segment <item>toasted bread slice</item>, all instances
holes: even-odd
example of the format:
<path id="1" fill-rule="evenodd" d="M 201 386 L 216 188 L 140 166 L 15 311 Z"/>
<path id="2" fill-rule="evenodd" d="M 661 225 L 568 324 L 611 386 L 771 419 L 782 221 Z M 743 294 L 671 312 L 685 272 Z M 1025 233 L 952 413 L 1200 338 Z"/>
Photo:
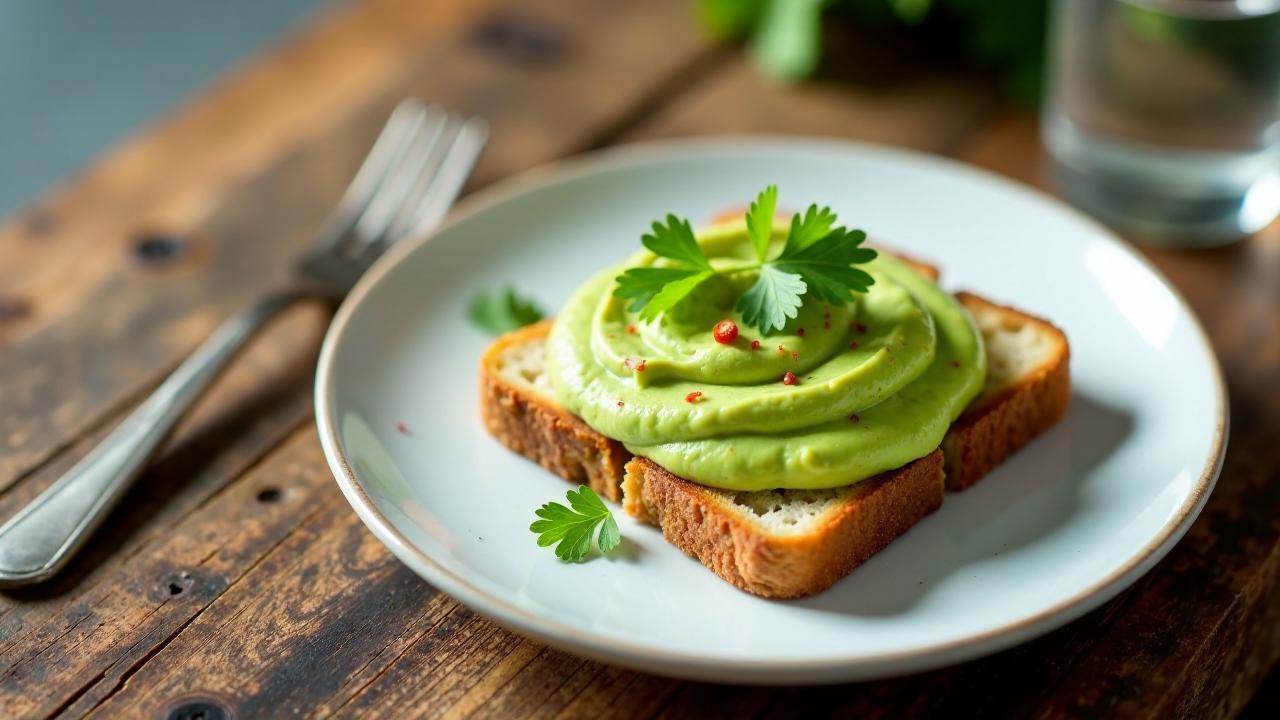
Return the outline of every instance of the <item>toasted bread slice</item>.
<path id="1" fill-rule="evenodd" d="M 604 497 L 623 502 L 628 514 L 661 528 L 666 539 L 739 588 L 764 597 L 783 598 L 813 594 L 827 588 L 942 504 L 945 471 L 948 485 L 959 489 L 970 486 L 1029 440 L 1061 418 L 1069 396 L 1068 351 L 1064 335 L 1047 322 L 968 294 L 957 296 L 974 317 L 987 342 L 989 371 L 985 389 L 950 431 L 939 450 L 898 469 L 844 488 L 812 491 L 786 490 L 735 492 L 706 487 L 675 476 L 645 458 L 633 458 L 620 443 L 598 434 L 558 405 L 542 367 L 549 320 L 500 337 L 481 357 L 481 413 L 490 432 L 506 445 L 566 479 L 587 484 Z M 923 266 L 928 274 L 937 277 L 934 268 Z"/>
<path id="2" fill-rule="evenodd" d="M 488 431 L 510 449 L 535 461 L 548 470 L 572 482 L 589 485 L 597 494 L 616 502 L 622 501 L 621 486 L 625 463 L 632 457 L 621 444 L 594 431 L 581 420 L 560 407 L 544 371 L 545 340 L 552 324 L 548 320 L 503 335 L 492 343 L 481 358 L 481 413 Z"/>
<path id="3" fill-rule="evenodd" d="M 907 465 L 846 487 L 826 490 L 776 490 L 737 492 L 703 486 L 681 478 L 642 457 L 635 457 L 627 464 L 624 482 L 624 509 L 635 518 L 661 528 L 665 538 L 734 586 L 761 597 L 792 598 L 822 592 L 940 506 L 944 497 L 942 451 L 936 451 Z"/>
<path id="4" fill-rule="evenodd" d="M 1059 421 L 1066 412 L 1070 397 L 1069 348 L 1065 335 L 1049 322 L 1009 307 L 993 303 L 973 294 L 961 292 L 956 296 L 968 310 L 982 333 L 988 354 L 987 377 L 982 391 L 950 429 L 943 442 L 947 489 L 957 491 L 970 487 L 1036 436 Z"/>

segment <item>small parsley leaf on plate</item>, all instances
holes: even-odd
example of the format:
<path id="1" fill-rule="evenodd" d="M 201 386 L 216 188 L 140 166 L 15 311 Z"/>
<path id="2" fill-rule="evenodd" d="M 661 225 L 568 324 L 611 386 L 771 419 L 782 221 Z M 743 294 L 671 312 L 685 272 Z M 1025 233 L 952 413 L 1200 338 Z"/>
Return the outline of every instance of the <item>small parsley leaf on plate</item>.
<path id="1" fill-rule="evenodd" d="M 474 325 L 495 335 L 509 332 L 540 321 L 545 317 L 545 313 L 534 303 L 517 295 L 513 288 L 508 286 L 497 292 L 481 292 L 474 297 L 468 309 L 468 317 Z"/>
<path id="2" fill-rule="evenodd" d="M 565 562 L 578 562 L 585 558 L 590 550 L 592 538 L 599 531 L 596 543 L 602 553 L 609 553 L 621 543 L 620 531 L 609 509 L 598 496 L 587 485 L 567 492 L 569 507 L 556 502 L 545 503 L 535 513 L 540 519 L 530 524 L 530 530 L 538 535 L 537 542 L 540 547 L 555 545 L 555 555 Z"/>

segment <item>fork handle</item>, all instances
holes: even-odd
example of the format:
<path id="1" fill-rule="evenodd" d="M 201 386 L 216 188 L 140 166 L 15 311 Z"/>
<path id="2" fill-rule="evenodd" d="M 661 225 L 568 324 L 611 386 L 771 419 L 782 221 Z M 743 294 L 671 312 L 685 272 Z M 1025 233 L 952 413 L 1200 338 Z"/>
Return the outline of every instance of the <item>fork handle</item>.
<path id="1" fill-rule="evenodd" d="M 90 452 L 57 481 L 0 527 L 0 586 L 19 586 L 40 582 L 58 571 L 106 516 L 177 423 L 251 337 L 272 317 L 298 300 L 316 296 L 299 290 L 272 294 L 227 319 L 222 325 L 165 379 L 163 383 Z"/>

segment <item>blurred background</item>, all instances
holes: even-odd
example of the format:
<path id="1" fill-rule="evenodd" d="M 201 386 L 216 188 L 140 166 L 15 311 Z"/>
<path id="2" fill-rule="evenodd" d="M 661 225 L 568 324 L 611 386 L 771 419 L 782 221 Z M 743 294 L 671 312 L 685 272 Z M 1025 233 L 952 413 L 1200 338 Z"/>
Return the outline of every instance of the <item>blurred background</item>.
<path id="1" fill-rule="evenodd" d="M 1138 240 L 1182 248 L 1225 244 L 1262 229 L 1280 208 L 1280 0 L 690 0 L 689 22 L 708 35 L 746 48 L 760 74 L 775 83 L 792 84 L 815 80 L 859 85 L 892 82 L 896 71 L 884 65 L 945 64 L 990 77 L 1009 105 L 1038 111 L 1056 186 L 1070 200 Z M 160 3 L 153 0 L 0 2 L 0 119 L 0 218 L 14 212 L 85 164 L 92 156 L 203 87 L 331 1 L 297 0 Z M 516 45 L 537 38 L 495 38 Z"/>
<path id="2" fill-rule="evenodd" d="M 85 165 L 93 156 L 182 101 L 279 36 L 329 0 L 223 0 L 214 3 L 119 0 L 103 3 L 90 0 L 0 0 L 0 99 L 0 162 L 0 218 L 10 215 Z"/>

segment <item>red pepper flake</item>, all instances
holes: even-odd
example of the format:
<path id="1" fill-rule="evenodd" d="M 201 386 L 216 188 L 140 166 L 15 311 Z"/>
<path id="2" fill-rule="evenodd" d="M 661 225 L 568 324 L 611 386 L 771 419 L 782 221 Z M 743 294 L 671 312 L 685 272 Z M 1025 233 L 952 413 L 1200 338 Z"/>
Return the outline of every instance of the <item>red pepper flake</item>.
<path id="1" fill-rule="evenodd" d="M 779 345 L 777 348 L 778 353 L 781 354 L 785 355 L 787 351 L 783 345 Z"/>
<path id="2" fill-rule="evenodd" d="M 716 323 L 713 328 L 713 338 L 717 343 L 724 344 L 732 344 L 737 338 L 739 334 L 739 327 L 731 320 L 725 319 Z"/>
<path id="3" fill-rule="evenodd" d="M 618 408 L 624 407 L 624 403 L 623 401 L 619 399 L 616 404 Z"/>
<path id="4" fill-rule="evenodd" d="M 854 329 L 860 334 L 865 334 L 868 330 L 867 326 L 859 322 L 854 324 Z"/>
<path id="5" fill-rule="evenodd" d="M 852 423 L 856 424 L 860 422 L 860 417 L 856 414 L 849 415 L 849 419 Z"/>
<path id="6" fill-rule="evenodd" d="M 750 349 L 754 351 L 755 350 L 759 350 L 761 346 L 760 340 L 752 340 L 750 344 Z"/>
<path id="7" fill-rule="evenodd" d="M 395 423 L 395 430 L 404 436 L 412 435 L 406 423 L 402 421 Z"/>
<path id="8" fill-rule="evenodd" d="M 957 368 L 957 369 L 961 367 L 960 363 L 956 360 L 952 360 L 950 364 L 953 368 Z"/>
<path id="9" fill-rule="evenodd" d="M 803 327 L 799 327 L 796 331 L 797 336 L 802 337 L 806 336 L 805 335 L 805 330 Z"/>
<path id="10" fill-rule="evenodd" d="M 644 372 L 646 368 L 646 361 L 642 359 L 635 365 L 635 372 Z"/>
<path id="11" fill-rule="evenodd" d="M 646 361 L 643 359 L 634 360 L 631 358 L 626 358 L 623 363 L 625 368 L 637 372 L 644 372 L 646 367 Z"/>
<path id="12" fill-rule="evenodd" d="M 685 398 L 687 403 L 694 404 L 698 402 L 703 395 L 703 391 L 694 391 L 687 394 Z"/>
<path id="13" fill-rule="evenodd" d="M 859 345 L 858 341 L 854 340 L 850 342 L 849 347 L 851 349 L 857 349 Z"/>
<path id="14" fill-rule="evenodd" d="M 796 385 L 798 382 L 796 375 L 790 371 L 786 371 L 783 376 L 782 383 L 789 386 Z"/>
<path id="15" fill-rule="evenodd" d="M 792 357 L 793 361 L 795 361 L 799 359 L 799 353 L 797 352 L 792 352 Z"/>
<path id="16" fill-rule="evenodd" d="M 633 324 L 627 326 L 626 330 L 628 334 L 632 334 L 633 335 L 637 333 L 636 326 Z"/>

